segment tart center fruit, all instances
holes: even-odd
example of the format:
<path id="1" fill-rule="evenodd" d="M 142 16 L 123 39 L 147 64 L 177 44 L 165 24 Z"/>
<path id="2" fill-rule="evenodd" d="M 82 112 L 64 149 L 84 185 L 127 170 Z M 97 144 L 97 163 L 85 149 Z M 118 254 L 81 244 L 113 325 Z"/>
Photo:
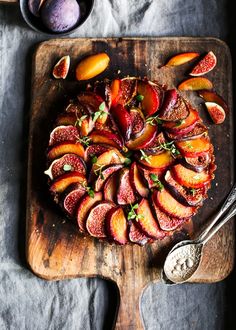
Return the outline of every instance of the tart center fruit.
<path id="1" fill-rule="evenodd" d="M 83 234 L 123 245 L 130 243 L 144 245 L 171 235 L 195 214 L 207 196 L 207 191 L 213 178 L 214 164 L 213 147 L 210 141 L 207 128 L 202 122 L 197 110 L 174 89 L 168 90 L 158 83 L 135 77 L 99 82 L 85 92 L 81 92 L 67 106 L 64 112 L 59 113 L 49 139 L 49 148 L 47 152 L 48 168 L 45 173 L 49 178 L 50 191 L 56 201 L 70 219 L 76 219 L 80 230 Z"/>

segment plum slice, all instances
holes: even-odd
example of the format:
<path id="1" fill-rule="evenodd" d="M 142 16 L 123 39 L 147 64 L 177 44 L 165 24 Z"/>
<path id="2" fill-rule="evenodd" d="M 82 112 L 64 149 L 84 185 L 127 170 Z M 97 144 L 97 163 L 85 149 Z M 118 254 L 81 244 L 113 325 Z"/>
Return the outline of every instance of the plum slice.
<path id="1" fill-rule="evenodd" d="M 101 201 L 91 208 L 88 214 L 86 222 L 86 227 L 89 234 L 94 237 L 101 238 L 106 238 L 107 236 L 105 222 L 106 216 L 111 209 L 115 207 L 115 204 L 108 201 Z"/>
<path id="2" fill-rule="evenodd" d="M 140 173 L 137 165 L 136 162 L 133 162 L 130 168 L 130 181 L 133 188 L 141 197 L 147 197 L 149 193 L 149 190 L 145 184 L 145 183 Z"/>
<path id="3" fill-rule="evenodd" d="M 78 225 L 81 232 L 85 232 L 87 231 L 86 227 L 86 223 L 87 217 L 89 211 L 97 202 L 102 201 L 102 193 L 100 192 L 96 192 L 95 191 L 94 196 L 85 195 L 84 198 L 83 196 L 80 202 L 76 213 Z"/>
<path id="4" fill-rule="evenodd" d="M 74 126 L 70 125 L 66 126 L 59 126 L 54 129 L 53 130 L 50 135 L 49 144 L 49 146 L 52 146 L 59 143 L 67 141 L 74 142 L 78 139 L 79 135 L 78 129 Z"/>
<path id="5" fill-rule="evenodd" d="M 175 105 L 177 101 L 178 97 L 178 93 L 177 93 L 176 89 L 171 89 L 166 91 L 165 90 L 164 99 L 162 105 L 159 111 L 158 117 L 161 119 L 165 120 L 167 118 L 168 121 L 170 114 L 170 112 Z"/>
<path id="6" fill-rule="evenodd" d="M 193 139 L 199 138 L 205 135 L 207 135 L 208 131 L 207 127 L 202 123 L 200 122 L 194 124 L 192 130 L 187 133 L 183 133 L 182 135 L 180 130 L 178 133 L 179 134 L 171 133 L 166 132 L 169 139 L 177 141 L 181 141 Z M 185 132 L 186 132 L 186 130 L 182 130 Z"/>
<path id="7" fill-rule="evenodd" d="M 72 154 L 66 154 L 60 158 L 53 161 L 47 171 L 43 172 L 49 176 L 51 180 L 52 180 L 63 174 L 67 172 L 76 171 L 80 172 L 81 174 L 86 175 L 86 165 L 82 158 L 76 155 Z"/>
<path id="8" fill-rule="evenodd" d="M 171 165 L 175 160 L 172 156 L 171 152 L 169 151 L 163 151 L 162 153 L 155 155 L 149 155 L 147 159 L 139 159 L 139 162 L 149 168 L 165 168 Z"/>
<path id="9" fill-rule="evenodd" d="M 169 191 L 172 195 L 175 198 L 182 204 L 186 206 L 196 206 L 200 205 L 203 201 L 204 197 L 205 189 L 201 188 L 195 189 L 186 189 L 175 180 L 170 171 L 167 171 L 164 178 L 165 178 L 166 187 L 167 187 Z"/>
<path id="10" fill-rule="evenodd" d="M 182 162 L 185 167 L 196 172 L 201 172 L 205 169 L 207 168 L 211 161 L 211 157 L 209 153 L 210 152 L 208 152 L 196 157 L 186 157 L 182 159 Z"/>
<path id="11" fill-rule="evenodd" d="M 139 204 L 138 209 L 137 207 L 136 213 L 139 217 L 137 221 L 137 226 L 149 237 L 155 239 L 162 239 L 166 236 L 165 232 L 161 230 L 157 222 L 152 213 L 149 203 L 147 199 L 143 198 Z"/>
<path id="12" fill-rule="evenodd" d="M 144 81 L 140 80 L 138 83 L 137 91 L 138 93 L 142 98 L 141 104 L 142 110 L 145 116 L 150 116 L 154 114 L 154 113 L 158 111 L 162 101 L 163 95 L 163 94 L 162 90 L 160 86 L 149 82 L 150 81 Z"/>
<path id="13" fill-rule="evenodd" d="M 157 134 L 157 126 L 148 124 L 146 124 L 141 135 L 136 138 L 132 140 L 132 139 L 127 142 L 126 141 L 126 145 L 129 149 L 134 150 L 142 149 L 147 148 L 149 147 L 155 138 Z"/>
<path id="14" fill-rule="evenodd" d="M 144 149 L 145 154 L 150 155 L 154 155 L 159 154 L 163 152 L 163 149 L 161 148 L 161 144 L 165 144 L 167 142 L 163 133 L 164 132 L 160 132 L 156 137 L 152 143 L 149 147 L 150 148 Z"/>
<path id="15" fill-rule="evenodd" d="M 106 103 L 108 107 L 109 108 L 110 108 L 112 100 L 111 90 L 110 86 L 107 82 L 103 81 L 100 81 L 95 83 L 94 90 L 95 94 L 99 95 Z"/>
<path id="16" fill-rule="evenodd" d="M 95 144 L 87 147 L 85 151 L 85 160 L 88 161 L 93 157 L 95 156 L 97 157 L 101 155 L 103 153 L 109 150 L 112 147 L 105 145 L 101 145 Z"/>
<path id="17" fill-rule="evenodd" d="M 182 135 L 187 133 L 191 131 L 194 127 L 197 122 L 200 121 L 200 118 L 197 110 L 190 108 L 188 117 L 185 119 L 178 122 L 167 122 L 163 123 L 163 127 L 167 129 L 168 131 L 177 135 Z"/>
<path id="18" fill-rule="evenodd" d="M 60 204 L 61 204 L 62 208 L 70 217 L 74 217 L 78 204 L 82 196 L 86 193 L 86 188 L 85 190 L 84 186 L 79 183 L 72 183 L 67 187 L 62 196 Z"/>
<path id="19" fill-rule="evenodd" d="M 106 168 L 100 173 L 102 174 L 98 176 L 94 183 L 94 189 L 96 192 L 102 190 L 103 187 L 106 180 L 115 172 L 121 169 L 124 166 L 121 164 L 119 165 L 113 165 Z"/>
<path id="20" fill-rule="evenodd" d="M 121 134 L 124 138 L 125 140 L 129 140 L 131 134 L 132 128 L 132 122 L 130 113 L 125 109 L 125 107 L 120 104 L 116 104 L 118 105 L 112 107 L 111 109 L 111 113 L 113 117 L 113 118 L 117 125 L 119 129 Z"/>
<path id="21" fill-rule="evenodd" d="M 131 222 L 129 226 L 129 240 L 133 243 L 135 243 L 141 246 L 143 246 L 147 243 L 151 242 L 152 239 L 145 234 L 137 225 L 135 222 Z"/>
<path id="22" fill-rule="evenodd" d="M 166 168 L 150 168 L 146 167 L 143 165 L 138 164 L 139 171 L 142 173 L 143 177 L 145 180 L 149 188 L 150 189 L 156 186 L 155 182 L 152 180 L 151 175 L 154 174 L 160 178 L 162 177 L 166 170 Z"/>
<path id="23" fill-rule="evenodd" d="M 79 172 L 74 171 L 74 172 L 67 173 L 60 176 L 52 182 L 51 186 L 50 187 L 50 191 L 55 194 L 60 193 L 62 193 L 70 184 L 75 183 L 82 183 L 86 184 L 86 179 L 84 175 Z"/>
<path id="24" fill-rule="evenodd" d="M 118 134 L 113 133 L 103 130 L 94 130 L 89 136 L 93 143 L 101 144 L 105 144 L 116 147 L 121 148 L 123 147 L 123 141 L 120 136 L 116 135 Z"/>
<path id="25" fill-rule="evenodd" d="M 155 190 L 152 195 L 151 199 L 153 208 L 158 222 L 161 229 L 165 231 L 172 231 L 176 229 L 182 225 L 186 220 L 186 219 L 181 218 L 177 218 L 170 216 L 161 210 L 160 207 L 159 208 L 156 202 L 155 203 L 157 196 L 157 191 Z"/>
<path id="26" fill-rule="evenodd" d="M 106 181 L 103 188 L 104 199 L 112 202 L 116 202 L 116 198 L 118 186 L 119 174 L 117 170 L 116 172 L 111 175 Z"/>
<path id="27" fill-rule="evenodd" d="M 187 219 L 191 217 L 196 213 L 196 209 L 195 207 L 185 206 L 177 201 L 165 188 L 160 191 L 159 191 L 154 195 L 153 196 L 155 199 L 155 203 L 159 206 L 161 210 L 169 215 L 169 216 L 180 219 Z"/>
<path id="28" fill-rule="evenodd" d="M 203 186 L 211 181 L 212 177 L 209 173 L 205 170 L 199 173 L 196 173 L 196 172 L 189 169 L 180 164 L 176 164 L 172 169 L 172 173 L 175 179 L 179 184 L 184 186 L 185 187 L 195 189 L 203 187 Z"/>
<path id="29" fill-rule="evenodd" d="M 158 116 L 161 120 L 168 121 L 172 122 L 172 121 L 176 122 L 177 121 L 184 120 L 189 116 L 189 112 L 190 112 L 188 103 L 181 96 L 177 94 L 176 90 L 172 90 L 165 92 L 167 93 L 169 92 L 166 97 L 168 99 L 163 103 L 163 107 L 160 111 L 160 115 Z M 176 100 L 173 95 L 169 95 L 170 91 L 175 91 L 176 95 Z M 174 92 L 171 93 L 175 95 Z"/>
<path id="30" fill-rule="evenodd" d="M 120 174 L 118 187 L 117 196 L 117 201 L 119 205 L 123 205 L 130 204 L 134 203 L 136 199 L 134 191 L 131 185 L 129 173 L 129 169 L 128 168 L 124 168 L 119 172 Z"/>
<path id="31" fill-rule="evenodd" d="M 128 226 L 126 218 L 123 209 L 120 207 L 114 207 L 107 213 L 106 218 L 106 226 L 108 235 L 112 238 L 112 240 L 119 244 L 124 245 L 128 242 Z"/>
<path id="32" fill-rule="evenodd" d="M 53 160 L 62 156 L 69 153 L 77 155 L 84 159 L 84 147 L 79 142 L 75 143 L 67 142 L 63 142 L 61 143 L 56 145 L 51 148 L 48 153 L 47 156 L 49 160 Z"/>
<path id="33" fill-rule="evenodd" d="M 208 136 L 202 136 L 202 137 L 189 140 L 175 142 L 178 149 L 184 157 L 196 157 L 208 152 L 211 147 L 211 144 Z"/>

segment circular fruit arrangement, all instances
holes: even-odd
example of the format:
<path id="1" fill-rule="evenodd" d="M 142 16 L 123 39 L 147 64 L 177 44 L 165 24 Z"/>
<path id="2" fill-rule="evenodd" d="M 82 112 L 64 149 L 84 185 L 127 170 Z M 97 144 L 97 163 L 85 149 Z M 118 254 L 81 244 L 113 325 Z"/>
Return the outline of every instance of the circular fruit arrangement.
<path id="1" fill-rule="evenodd" d="M 58 115 L 55 126 L 50 135 L 48 153 L 47 151 L 48 168 L 45 172 L 49 177 L 50 191 L 57 202 L 70 219 L 76 219 L 81 233 L 120 244 L 135 243 L 142 245 L 162 239 L 177 230 L 196 213 L 206 197 L 215 170 L 213 148 L 208 135 L 208 129 L 203 123 L 197 110 L 174 89 L 167 89 L 161 84 L 143 79 L 128 77 L 111 81 L 98 82 L 87 90 L 78 94 L 76 98 L 69 103 L 64 112 Z"/>

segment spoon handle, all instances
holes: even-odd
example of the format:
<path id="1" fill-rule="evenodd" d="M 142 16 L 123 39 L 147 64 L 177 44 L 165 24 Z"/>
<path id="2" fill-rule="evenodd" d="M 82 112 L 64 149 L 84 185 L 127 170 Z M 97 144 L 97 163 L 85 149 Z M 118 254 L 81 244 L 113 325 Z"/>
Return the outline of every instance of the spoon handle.
<path id="1" fill-rule="evenodd" d="M 236 213 L 236 203 L 234 203 L 233 206 L 231 206 L 230 210 L 224 215 L 217 225 L 210 230 L 201 241 L 198 241 L 198 242 L 203 244 L 203 245 L 213 237 L 211 236 L 214 236 L 222 226 L 228 222 Z"/>
<path id="2" fill-rule="evenodd" d="M 211 229 L 219 219 L 229 208 L 234 202 L 236 199 L 236 183 L 235 183 L 227 197 L 222 206 L 220 209 L 206 228 L 200 235 L 196 240 L 197 241 L 202 241 L 208 234 Z"/>

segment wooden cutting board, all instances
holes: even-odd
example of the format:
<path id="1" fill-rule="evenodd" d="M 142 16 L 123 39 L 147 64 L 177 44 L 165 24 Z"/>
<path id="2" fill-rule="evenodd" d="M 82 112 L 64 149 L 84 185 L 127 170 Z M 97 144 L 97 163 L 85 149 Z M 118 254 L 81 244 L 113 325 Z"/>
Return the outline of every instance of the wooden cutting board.
<path id="1" fill-rule="evenodd" d="M 231 57 L 227 46 L 222 41 L 212 38 L 150 38 L 146 39 L 62 39 L 46 41 L 37 47 L 33 61 L 32 84 L 32 105 L 30 123 L 28 171 L 27 230 L 26 252 L 29 265 L 33 272 L 40 277 L 49 280 L 55 280 L 79 277 L 92 277 L 97 276 L 114 281 L 118 286 L 120 294 L 120 305 L 116 325 L 116 329 L 141 329 L 142 325 L 139 313 L 139 301 L 142 290 L 148 283 L 160 280 L 160 268 L 167 253 L 174 243 L 185 238 L 188 233 L 193 236 L 197 233 L 224 198 L 229 190 L 233 182 L 232 96 L 231 73 Z M 210 133 L 215 149 L 217 166 L 216 178 L 212 185 L 208 199 L 192 223 L 187 226 L 180 232 L 160 243 L 156 243 L 143 247 L 132 245 L 122 247 L 101 242 L 91 238 L 84 238 L 78 231 L 76 225 L 66 220 L 63 214 L 54 204 L 48 192 L 47 179 L 43 173 L 46 164 L 45 153 L 51 128 L 56 115 L 62 109 L 68 98 L 78 92 L 83 85 L 75 81 L 74 74 L 75 67 L 79 60 L 85 56 L 104 51 L 108 53 L 111 59 L 110 67 L 97 78 L 102 79 L 106 77 L 111 78 L 128 75 L 135 76 L 146 76 L 151 79 L 157 79 L 171 87 L 175 86 L 185 78 L 193 63 L 187 64 L 177 68 L 160 68 L 172 54 L 189 51 L 197 51 L 203 53 L 213 50 L 218 59 L 217 67 L 207 76 L 213 81 L 216 91 L 225 98 L 229 105 L 230 111 L 224 124 L 218 126 L 211 123 L 204 108 L 199 104 L 203 101 L 193 92 L 186 93 L 188 98 L 198 107 L 205 122 L 210 128 Z M 203 259 L 196 275 L 191 282 L 215 282 L 223 279 L 232 271 L 234 255 L 234 231 L 232 222 L 225 226 L 205 247 Z M 68 77 L 64 82 L 53 79 L 51 74 L 53 66 L 58 59 L 68 53 L 71 57 L 71 69 Z"/>

